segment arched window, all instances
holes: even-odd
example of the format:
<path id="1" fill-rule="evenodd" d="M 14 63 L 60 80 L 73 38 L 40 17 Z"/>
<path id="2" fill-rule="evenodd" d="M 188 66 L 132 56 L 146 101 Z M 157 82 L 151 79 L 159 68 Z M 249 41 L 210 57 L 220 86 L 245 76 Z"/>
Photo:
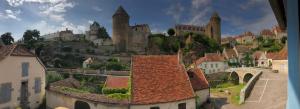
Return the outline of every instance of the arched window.
<path id="1" fill-rule="evenodd" d="M 90 109 L 90 107 L 88 103 L 81 101 L 76 101 L 75 104 L 74 109 Z"/>

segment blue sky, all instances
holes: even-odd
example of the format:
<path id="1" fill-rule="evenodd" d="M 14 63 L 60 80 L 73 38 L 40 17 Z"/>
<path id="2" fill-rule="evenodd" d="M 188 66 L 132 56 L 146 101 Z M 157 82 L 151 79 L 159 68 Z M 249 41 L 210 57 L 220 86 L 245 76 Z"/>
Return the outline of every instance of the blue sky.
<path id="1" fill-rule="evenodd" d="M 277 24 L 276 20 L 267 0 L 0 0 L 0 34 L 7 32 L 11 32 L 15 39 L 21 38 L 25 30 L 30 29 L 38 29 L 42 35 L 45 34 L 55 32 L 67 28 L 71 29 L 76 33 L 82 33 L 86 31 L 91 21 L 97 21 L 108 30 L 109 34 L 111 33 L 112 16 L 118 6 L 122 5 L 131 17 L 130 22 L 131 25 L 148 23 L 153 33 L 164 32 L 169 28 L 174 27 L 175 24 L 186 24 L 203 25 L 207 23 L 211 15 L 214 11 L 218 12 L 222 19 L 222 37 L 240 34 L 246 31 L 250 31 L 256 33 L 262 29 L 269 28 Z"/>

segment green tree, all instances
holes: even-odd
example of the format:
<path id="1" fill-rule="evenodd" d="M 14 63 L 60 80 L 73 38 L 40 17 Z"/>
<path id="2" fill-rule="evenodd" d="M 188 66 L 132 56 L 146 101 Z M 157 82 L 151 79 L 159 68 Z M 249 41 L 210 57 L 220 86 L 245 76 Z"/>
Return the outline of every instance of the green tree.
<path id="1" fill-rule="evenodd" d="M 12 36 L 10 32 L 6 32 L 8 33 L 5 33 L 1 35 L 1 39 L 5 45 L 9 45 L 13 43 L 14 42 L 14 38 Z"/>
<path id="2" fill-rule="evenodd" d="M 250 53 L 248 52 L 246 53 L 245 54 L 245 55 L 243 59 L 242 60 L 243 65 L 247 66 L 245 67 L 249 67 L 253 66 L 253 59 Z"/>
<path id="3" fill-rule="evenodd" d="M 40 41 L 43 41 L 43 38 L 40 37 L 40 32 L 38 30 L 34 29 L 35 30 L 26 30 L 23 35 L 23 38 L 25 46 L 29 49 L 35 49 L 37 47 L 37 43 Z"/>
<path id="4" fill-rule="evenodd" d="M 285 44 L 287 40 L 287 37 L 285 36 L 281 38 L 281 43 Z"/>
<path id="5" fill-rule="evenodd" d="M 169 28 L 167 32 L 169 36 L 174 36 L 175 34 L 175 30 L 171 28 L 170 29 Z"/>
<path id="6" fill-rule="evenodd" d="M 105 28 L 104 27 L 100 27 L 98 31 L 99 31 L 98 38 L 102 38 L 106 39 L 110 38 Z"/>

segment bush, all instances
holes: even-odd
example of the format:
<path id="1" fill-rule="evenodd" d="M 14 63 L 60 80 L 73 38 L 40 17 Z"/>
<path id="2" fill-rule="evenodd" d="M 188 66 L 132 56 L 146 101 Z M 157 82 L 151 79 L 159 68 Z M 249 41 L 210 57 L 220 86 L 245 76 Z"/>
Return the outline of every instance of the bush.
<path id="1" fill-rule="evenodd" d="M 108 97 L 110 98 L 119 99 L 117 100 L 129 99 L 130 95 L 131 94 L 126 93 L 126 94 L 119 93 L 115 93 L 113 94 L 109 94 Z"/>
<path id="2" fill-rule="evenodd" d="M 58 81 L 63 79 L 63 76 L 55 72 L 47 72 L 46 75 L 46 82 L 47 84 L 50 83 Z"/>
<path id="3" fill-rule="evenodd" d="M 125 94 L 128 92 L 128 89 L 124 88 L 108 89 L 110 88 L 103 88 L 102 91 L 102 93 L 107 95 L 116 93 Z"/>

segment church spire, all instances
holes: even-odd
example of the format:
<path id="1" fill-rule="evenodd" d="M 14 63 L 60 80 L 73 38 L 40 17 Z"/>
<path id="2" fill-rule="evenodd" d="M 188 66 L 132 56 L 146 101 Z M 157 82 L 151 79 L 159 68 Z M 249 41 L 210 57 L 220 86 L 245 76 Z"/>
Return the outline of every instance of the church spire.
<path id="1" fill-rule="evenodd" d="M 129 15 L 128 14 L 122 6 L 119 6 L 115 13 L 114 13 L 113 17 L 117 15 L 128 16 L 129 18 Z"/>

